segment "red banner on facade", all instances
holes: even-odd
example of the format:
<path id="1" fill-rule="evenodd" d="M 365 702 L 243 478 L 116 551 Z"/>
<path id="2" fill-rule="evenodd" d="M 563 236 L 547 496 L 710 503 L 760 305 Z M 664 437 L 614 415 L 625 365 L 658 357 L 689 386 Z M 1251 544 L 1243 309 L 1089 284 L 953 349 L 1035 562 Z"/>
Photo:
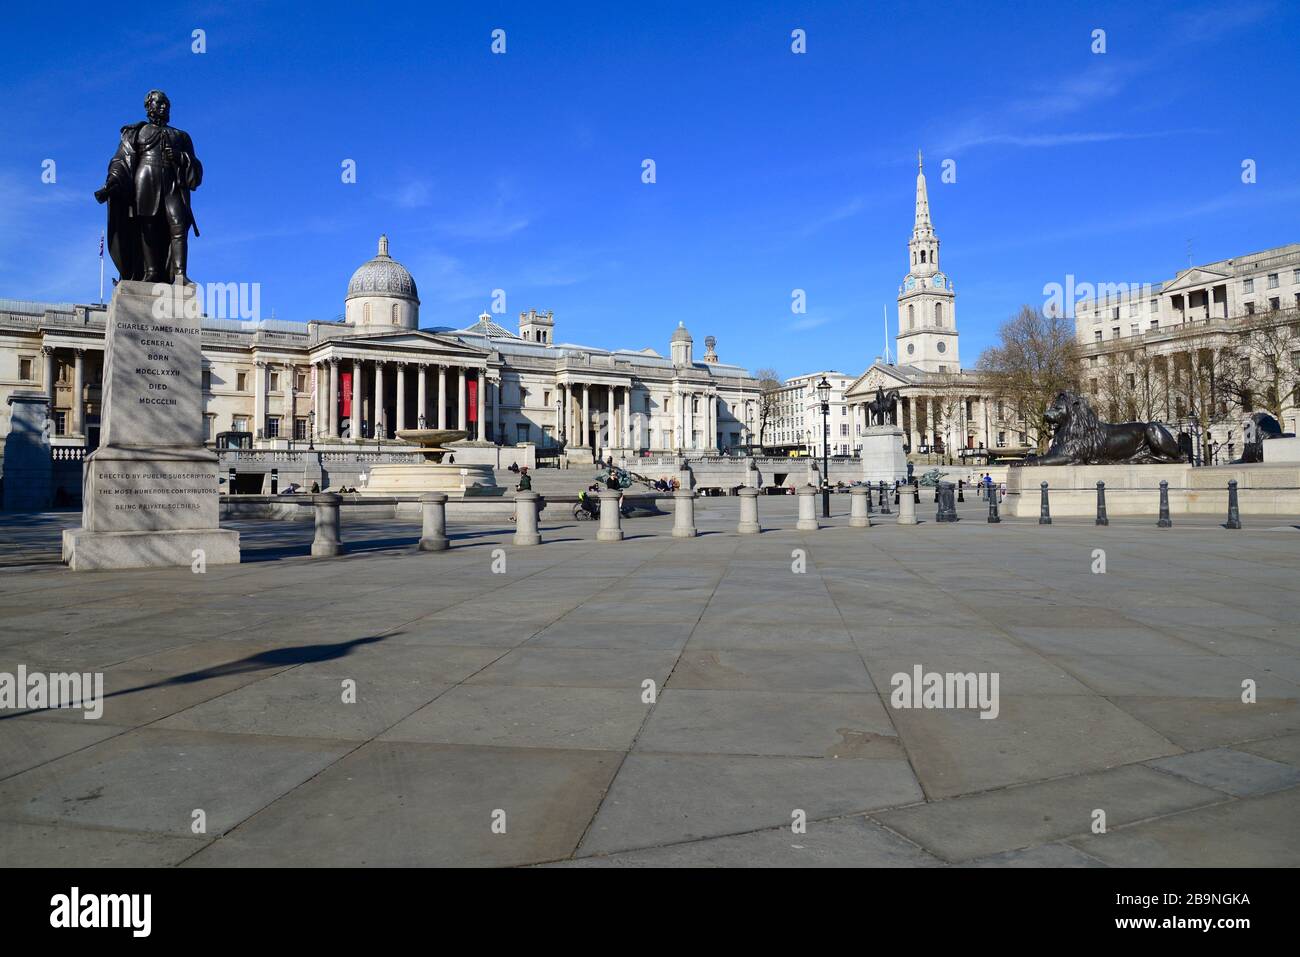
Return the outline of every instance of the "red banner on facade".
<path id="1" fill-rule="evenodd" d="M 467 389 L 467 407 L 466 412 L 467 420 L 472 423 L 477 423 L 477 410 L 478 406 L 477 399 L 479 383 L 477 377 L 473 379 L 467 379 L 466 385 Z"/>
<path id="2" fill-rule="evenodd" d="M 340 386 L 340 398 L 341 418 L 348 418 L 351 414 L 352 376 L 352 372 L 339 372 Z"/>

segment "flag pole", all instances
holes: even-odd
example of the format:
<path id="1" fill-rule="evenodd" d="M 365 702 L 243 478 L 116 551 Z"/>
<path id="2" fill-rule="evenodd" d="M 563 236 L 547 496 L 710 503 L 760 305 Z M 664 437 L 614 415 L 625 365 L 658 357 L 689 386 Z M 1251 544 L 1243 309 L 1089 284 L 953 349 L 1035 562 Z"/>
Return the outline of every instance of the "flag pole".
<path id="1" fill-rule="evenodd" d="M 882 315 L 884 326 L 884 352 L 886 364 L 890 364 L 890 354 L 887 309 L 886 305 L 882 304 Z"/>

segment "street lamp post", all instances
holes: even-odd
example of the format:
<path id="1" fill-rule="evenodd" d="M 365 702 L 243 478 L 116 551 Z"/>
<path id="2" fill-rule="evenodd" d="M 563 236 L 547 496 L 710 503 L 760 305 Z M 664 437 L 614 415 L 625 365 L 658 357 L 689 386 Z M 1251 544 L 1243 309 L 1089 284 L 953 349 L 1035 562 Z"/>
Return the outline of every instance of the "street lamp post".
<path id="1" fill-rule="evenodd" d="M 315 412 L 313 410 L 308 413 L 309 423 L 309 451 L 314 451 Z"/>
<path id="2" fill-rule="evenodd" d="M 822 495 L 823 501 L 823 517 L 830 518 L 830 492 L 828 466 L 829 423 L 829 398 L 831 386 L 824 375 L 815 388 L 820 402 L 823 421 L 822 439 L 823 443 Z"/>

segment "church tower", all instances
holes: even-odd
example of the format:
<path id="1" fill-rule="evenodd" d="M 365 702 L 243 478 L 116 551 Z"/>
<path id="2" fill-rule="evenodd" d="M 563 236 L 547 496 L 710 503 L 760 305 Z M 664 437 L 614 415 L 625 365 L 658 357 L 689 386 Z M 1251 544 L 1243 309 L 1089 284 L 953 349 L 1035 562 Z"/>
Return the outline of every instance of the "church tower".
<path id="1" fill-rule="evenodd" d="M 959 372 L 958 336 L 955 321 L 955 293 L 950 280 L 939 269 L 939 241 L 932 226 L 926 182 L 919 150 L 914 229 L 909 244 L 909 271 L 900 289 L 898 303 L 897 361 L 927 372 Z"/>

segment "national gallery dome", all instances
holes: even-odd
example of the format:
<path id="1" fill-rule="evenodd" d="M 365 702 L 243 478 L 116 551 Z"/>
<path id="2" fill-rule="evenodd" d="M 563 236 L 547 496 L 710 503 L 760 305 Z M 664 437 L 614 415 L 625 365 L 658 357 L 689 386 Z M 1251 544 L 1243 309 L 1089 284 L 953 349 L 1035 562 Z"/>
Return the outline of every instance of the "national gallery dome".
<path id="1" fill-rule="evenodd" d="M 346 299 L 346 318 L 349 323 L 360 326 L 380 326 L 413 329 L 418 328 L 418 313 L 419 299 L 415 281 L 408 270 L 389 255 L 387 235 L 380 235 L 376 256 L 361 265 L 354 273 L 349 281 Z"/>

